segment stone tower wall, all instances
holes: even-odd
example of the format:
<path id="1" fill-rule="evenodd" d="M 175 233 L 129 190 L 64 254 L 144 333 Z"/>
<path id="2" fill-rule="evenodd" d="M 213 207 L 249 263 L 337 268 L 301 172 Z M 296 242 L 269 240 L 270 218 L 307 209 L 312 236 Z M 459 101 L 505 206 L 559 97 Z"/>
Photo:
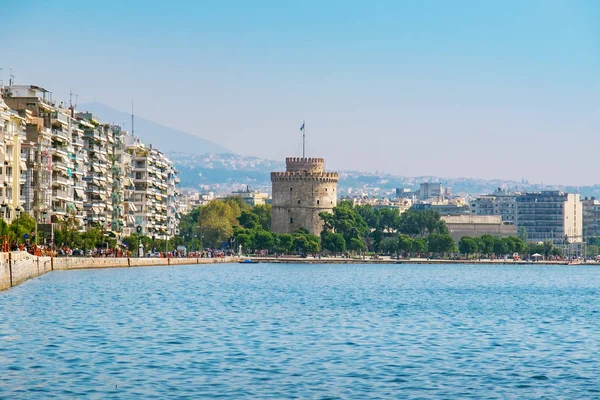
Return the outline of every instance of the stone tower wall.
<path id="1" fill-rule="evenodd" d="M 303 170 L 293 170 L 286 172 L 275 172 L 271 173 L 273 199 L 272 208 L 272 231 L 279 233 L 292 233 L 301 227 L 305 228 L 312 234 L 319 235 L 322 229 L 323 223 L 319 216 L 320 212 L 332 212 L 333 207 L 337 206 L 337 190 L 338 174 L 331 172 L 321 172 L 324 164 L 323 159 L 313 159 L 289 158 L 285 161 L 289 169 L 291 159 L 292 169 L 302 164 L 307 168 Z M 318 160 L 313 163 L 309 160 Z"/>

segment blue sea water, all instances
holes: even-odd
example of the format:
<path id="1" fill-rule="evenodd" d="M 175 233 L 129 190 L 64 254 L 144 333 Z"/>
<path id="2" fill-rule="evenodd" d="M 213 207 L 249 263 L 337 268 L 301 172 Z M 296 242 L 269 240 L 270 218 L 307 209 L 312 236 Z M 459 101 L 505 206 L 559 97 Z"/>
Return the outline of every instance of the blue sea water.
<path id="1" fill-rule="evenodd" d="M 539 398 L 600 398 L 600 267 L 427 265 L 343 265 L 225 264 L 217 265 L 71 271 L 53 272 L 0 294 L 0 398 L 14 399 L 85 398 L 141 399 L 190 398 L 309 398 L 324 399 L 415 398 L 474 399 Z"/>

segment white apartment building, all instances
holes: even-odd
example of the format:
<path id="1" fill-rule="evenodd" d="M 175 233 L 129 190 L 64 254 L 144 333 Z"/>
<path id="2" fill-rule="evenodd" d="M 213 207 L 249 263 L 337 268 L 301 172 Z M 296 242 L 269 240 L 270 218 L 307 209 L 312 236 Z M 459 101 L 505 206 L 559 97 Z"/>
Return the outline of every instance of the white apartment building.
<path id="1" fill-rule="evenodd" d="M 582 205 L 579 194 L 571 194 L 558 191 L 543 191 L 538 193 L 526 193 L 516 198 L 517 208 L 517 223 L 518 229 L 524 228 L 527 234 L 527 240 L 531 242 L 541 242 L 549 239 L 556 244 L 561 244 L 583 242 L 583 218 Z"/>
<path id="2" fill-rule="evenodd" d="M 470 202 L 470 210 L 472 215 L 485 216 L 501 216 L 503 224 L 509 224 L 513 225 L 516 223 L 517 211 L 517 206 L 516 199 L 519 194 L 509 192 L 498 188 L 493 194 L 480 196 Z"/>

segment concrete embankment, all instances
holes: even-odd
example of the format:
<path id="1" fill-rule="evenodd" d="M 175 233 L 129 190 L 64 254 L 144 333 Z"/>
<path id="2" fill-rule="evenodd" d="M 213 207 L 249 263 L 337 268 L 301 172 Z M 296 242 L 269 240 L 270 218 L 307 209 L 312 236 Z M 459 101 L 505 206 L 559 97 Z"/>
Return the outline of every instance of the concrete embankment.
<path id="1" fill-rule="evenodd" d="M 0 291 L 16 286 L 30 279 L 54 270 L 64 270 L 106 268 L 181 265 L 200 264 L 208 264 L 228 262 L 232 262 L 233 258 L 134 258 L 102 258 L 80 257 L 38 257 L 25 252 L 11 252 L 9 253 L 0 253 Z"/>

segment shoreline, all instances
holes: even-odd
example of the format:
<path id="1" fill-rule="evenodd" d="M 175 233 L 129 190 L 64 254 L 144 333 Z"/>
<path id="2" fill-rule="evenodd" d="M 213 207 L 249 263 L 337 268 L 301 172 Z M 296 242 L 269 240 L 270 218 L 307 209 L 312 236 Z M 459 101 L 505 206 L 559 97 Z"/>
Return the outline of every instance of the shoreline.
<path id="1" fill-rule="evenodd" d="M 159 266 L 164 267 L 182 265 L 192 265 L 230 263 L 241 263 L 248 258 L 253 263 L 291 264 L 365 264 L 369 265 L 384 264 L 396 265 L 409 264 L 446 264 L 469 265 L 519 265 L 523 266 L 536 265 L 559 266 L 573 266 L 600 265 L 596 262 L 588 262 L 570 263 L 564 260 L 555 261 L 493 260 L 489 259 L 471 260 L 423 259 L 422 258 L 404 259 L 381 258 L 377 259 L 346 258 L 338 257 L 309 258 L 291 257 L 239 257 L 235 256 L 222 258 L 124 258 L 58 257 L 34 256 L 26 252 L 18 252 L 0 253 L 0 291 L 7 290 L 28 280 L 45 274 L 51 271 L 107 268 L 152 267 Z"/>

